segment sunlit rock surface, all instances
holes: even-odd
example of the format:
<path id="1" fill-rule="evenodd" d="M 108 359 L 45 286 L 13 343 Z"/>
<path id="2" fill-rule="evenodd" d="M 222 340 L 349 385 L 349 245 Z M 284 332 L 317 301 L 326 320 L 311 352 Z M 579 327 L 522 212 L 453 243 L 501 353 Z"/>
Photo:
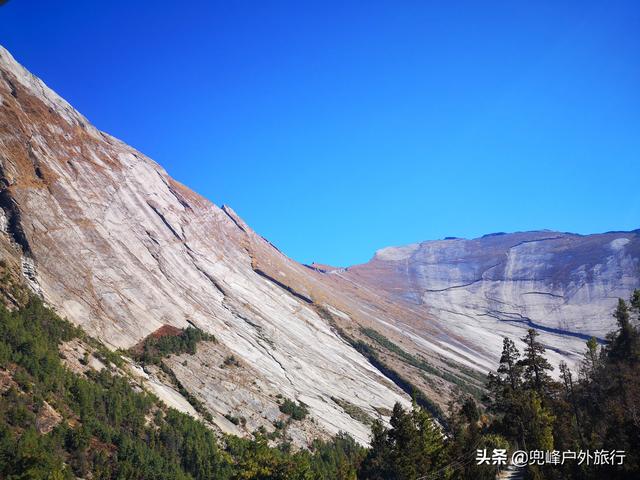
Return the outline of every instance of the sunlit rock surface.
<path id="1" fill-rule="evenodd" d="M 628 298 L 631 292 L 640 285 L 640 232 L 615 232 L 586 236 L 548 231 L 506 234 L 492 234 L 474 240 L 456 239 L 433 241 L 379 250 L 370 262 L 350 268 L 340 274 L 354 281 L 385 291 L 396 301 L 418 306 L 466 340 L 467 346 L 479 356 L 498 352 L 502 335 L 521 337 L 525 328 L 532 326 L 539 330 L 545 343 L 556 350 L 555 360 L 560 360 L 562 355 L 579 354 L 583 349 L 583 342 L 591 336 L 602 338 L 616 326 L 612 314 L 618 298 Z"/>
<path id="2" fill-rule="evenodd" d="M 373 418 L 391 409 L 396 400 L 408 404 L 410 399 L 351 346 L 346 338 L 366 341 L 376 347 L 385 363 L 416 384 L 441 408 L 456 395 L 456 387 L 445 378 L 452 372 L 464 378 L 470 368 L 483 372 L 496 367 L 503 336 L 521 337 L 530 324 L 541 328 L 553 362 L 579 358 L 586 335 L 601 336 L 612 327 L 611 310 L 618 296 L 626 297 L 638 282 L 638 233 L 621 233 L 582 237 L 545 231 L 493 236 L 475 240 L 448 240 L 380 250 L 370 263 L 345 269 L 322 265 L 304 266 L 292 261 L 254 231 L 229 207 L 220 208 L 170 178 L 164 170 L 146 156 L 90 125 L 89 121 L 0 49 L 0 258 L 21 269 L 24 280 L 58 312 L 113 348 L 129 348 L 166 325 L 182 328 L 193 325 L 215 335 L 219 342 L 202 344 L 195 355 L 176 356 L 166 360 L 179 382 L 208 409 L 220 430 L 241 435 L 261 426 L 272 432 L 274 423 L 283 418 L 277 406 L 282 396 L 306 403 L 310 411 L 309 419 L 289 425 L 287 434 L 299 446 L 313 437 L 347 431 L 363 444 L 369 440 L 369 426 L 349 414 L 344 406 Z M 197 416 L 189 402 L 156 370 L 130 366 L 140 382 L 174 407 Z M 362 327 L 375 330 L 405 351 L 426 361 L 442 374 L 429 377 L 365 336 Z M 221 366 L 230 354 L 240 361 L 236 367 Z M 228 417 L 244 418 L 245 425 L 232 423 Z"/>
<path id="3" fill-rule="evenodd" d="M 179 327 L 196 326 L 215 335 L 221 345 L 251 367 L 250 373 L 268 393 L 278 392 L 308 404 L 313 421 L 328 434 L 345 430 L 364 443 L 368 441 L 368 428 L 345 414 L 330 398 L 346 398 L 375 415 L 374 407 L 391 407 L 397 401 L 408 402 L 407 398 L 341 338 L 316 311 L 307 296 L 274 281 L 266 266 L 259 268 L 254 252 L 261 253 L 264 264 L 275 264 L 279 272 L 287 268 L 308 270 L 301 266 L 285 267 L 289 260 L 238 220 L 230 209 L 224 210 L 172 180 L 160 166 L 122 142 L 93 128 L 86 119 L 13 60 L 6 50 L 0 50 L 0 160 L 2 187 L 3 230 L 21 247 L 23 272 L 29 282 L 58 312 L 113 347 L 128 348 L 165 324 Z M 219 378 L 194 363 L 190 374 L 182 375 L 186 387 L 194 391 L 217 412 L 222 412 Z M 257 398 L 264 394 L 254 388 L 253 395 Z M 248 402 L 252 392 L 247 392 L 242 399 Z M 260 402 L 254 402 L 256 410 L 264 407 Z"/>

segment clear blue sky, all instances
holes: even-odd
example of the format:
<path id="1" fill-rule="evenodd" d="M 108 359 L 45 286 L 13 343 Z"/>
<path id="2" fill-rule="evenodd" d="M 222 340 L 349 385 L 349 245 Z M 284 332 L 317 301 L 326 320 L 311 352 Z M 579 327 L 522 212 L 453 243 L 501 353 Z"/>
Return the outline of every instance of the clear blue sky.
<path id="1" fill-rule="evenodd" d="M 367 261 L 377 248 L 448 236 L 474 237 L 490 232 L 548 228 L 583 233 L 640 228 L 640 2 L 488 1 L 291 2 L 43 1 L 12 0 L 0 9 L 0 41 L 18 60 L 42 78 L 100 128 L 130 143 L 163 165 L 173 176 L 218 204 L 228 203 L 257 231 L 299 261 L 347 265 Z"/>

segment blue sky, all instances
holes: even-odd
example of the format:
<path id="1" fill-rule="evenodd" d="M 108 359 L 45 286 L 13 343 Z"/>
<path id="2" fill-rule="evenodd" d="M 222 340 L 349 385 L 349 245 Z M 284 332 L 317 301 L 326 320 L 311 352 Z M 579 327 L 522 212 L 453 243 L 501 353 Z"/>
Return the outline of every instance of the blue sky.
<path id="1" fill-rule="evenodd" d="M 218 204 L 230 204 L 253 228 L 298 261 L 348 265 L 367 261 L 377 248 L 451 236 L 473 237 L 492 232 L 548 228 L 581 233 L 640 228 L 640 2 L 625 2 L 487 2 L 424 1 L 404 2 L 264 2 L 64 1 L 11 1 L 0 9 L 0 44 L 101 128 L 156 159 L 174 177 Z"/>

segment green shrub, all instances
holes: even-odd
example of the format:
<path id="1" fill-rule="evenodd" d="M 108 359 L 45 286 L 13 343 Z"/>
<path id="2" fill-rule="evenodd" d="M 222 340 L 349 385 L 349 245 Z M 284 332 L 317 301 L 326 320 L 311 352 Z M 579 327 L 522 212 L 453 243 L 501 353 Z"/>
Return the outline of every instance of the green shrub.
<path id="1" fill-rule="evenodd" d="M 150 336 L 145 339 L 141 348 L 134 348 L 129 351 L 132 357 L 143 363 L 154 364 L 159 365 L 162 359 L 172 355 L 177 355 L 185 353 L 192 355 L 196 353 L 196 347 L 199 342 L 204 341 L 216 341 L 214 336 L 194 327 L 189 326 L 177 335 L 167 335 L 159 337 Z"/>
<path id="2" fill-rule="evenodd" d="M 240 363 L 237 358 L 233 355 L 229 355 L 224 359 L 223 364 L 223 366 L 232 366 L 239 367 Z"/>
<path id="3" fill-rule="evenodd" d="M 296 402 L 286 397 L 283 402 L 280 404 L 279 408 L 282 413 L 289 415 L 292 419 L 297 420 L 303 420 L 308 414 L 308 410 L 305 404 L 301 402 L 296 403 Z"/>

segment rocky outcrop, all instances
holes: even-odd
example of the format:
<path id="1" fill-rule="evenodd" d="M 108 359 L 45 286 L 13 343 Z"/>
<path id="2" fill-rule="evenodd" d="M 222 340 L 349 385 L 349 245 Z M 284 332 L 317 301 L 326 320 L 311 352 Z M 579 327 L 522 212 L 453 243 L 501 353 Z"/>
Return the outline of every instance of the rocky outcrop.
<path id="1" fill-rule="evenodd" d="M 99 130 L 0 48 L 0 260 L 0 271 L 19 271 L 29 288 L 61 314 L 112 348 L 131 348 L 158 329 L 182 329 L 192 325 L 214 335 L 219 343 L 203 343 L 195 354 L 165 359 L 171 375 L 157 368 L 127 367 L 140 383 L 177 409 L 199 416 L 187 396 L 208 410 L 219 429 L 243 435 L 260 426 L 272 432 L 283 419 L 278 406 L 283 397 L 306 404 L 310 413 L 306 420 L 289 424 L 285 435 L 300 445 L 315 436 L 347 431 L 363 444 L 369 440 L 369 419 L 388 415 L 395 402 L 410 403 L 406 390 L 415 385 L 442 408 L 462 383 L 482 384 L 481 373 L 495 367 L 503 336 L 520 337 L 528 324 L 539 325 L 555 360 L 576 358 L 582 349 L 584 335 L 603 335 L 611 324 L 609 313 L 614 297 L 625 296 L 635 284 L 632 270 L 638 266 L 638 233 L 607 234 L 596 238 L 546 232 L 487 237 L 471 241 L 456 239 L 381 250 L 369 264 L 345 269 L 316 264 L 309 267 L 297 264 L 256 233 L 228 206 L 220 208 L 169 177 L 159 165 L 129 146 Z M 21 289 L 2 287 L 2 301 L 19 306 L 27 297 Z M 68 346 L 68 365 L 81 371 L 87 366 L 76 357 L 83 349 Z M 101 367 L 89 356 L 89 368 Z"/>
<path id="2" fill-rule="evenodd" d="M 395 401 L 408 402 L 407 398 L 341 338 L 317 312 L 312 302 L 311 287 L 282 278 L 284 274 L 308 270 L 290 261 L 236 217 L 230 208 L 223 210 L 171 179 L 162 168 L 139 152 L 91 126 L 87 120 L 1 49 L 0 54 L 0 165 L 2 176 L 2 207 L 6 236 L 17 247 L 25 276 L 33 289 L 61 314 L 113 347 L 128 348 L 166 324 L 183 329 L 190 324 L 215 335 L 224 349 L 250 367 L 246 375 L 260 384 L 222 405 L 218 374 L 199 374 L 206 360 L 196 356 L 184 376 L 181 362 L 175 369 L 187 388 L 199 394 L 215 413 L 250 417 L 262 406 L 262 399 L 275 392 L 308 404 L 311 418 L 322 432 L 348 431 L 365 444 L 368 440 L 368 427 L 356 421 L 330 398 L 346 398 L 374 416 L 376 408 L 390 408 Z"/>
<path id="3" fill-rule="evenodd" d="M 534 327 L 543 333 L 543 339 L 555 352 L 555 358 L 574 357 L 582 351 L 584 341 L 592 336 L 602 339 L 616 326 L 611 314 L 618 298 L 628 298 L 631 292 L 640 285 L 640 231 L 584 235 L 546 231 L 488 235 L 474 240 L 452 239 L 381 249 L 368 264 L 353 266 L 341 274 L 355 282 L 385 291 L 395 301 L 418 306 L 465 339 L 465 344 L 481 358 L 494 359 L 503 335 L 520 337 L 524 328 Z"/>
<path id="4" fill-rule="evenodd" d="M 38 433 L 42 435 L 45 435 L 49 433 L 62 421 L 62 417 L 50 404 L 45 401 L 43 401 L 42 405 L 36 416 L 35 426 Z"/>

